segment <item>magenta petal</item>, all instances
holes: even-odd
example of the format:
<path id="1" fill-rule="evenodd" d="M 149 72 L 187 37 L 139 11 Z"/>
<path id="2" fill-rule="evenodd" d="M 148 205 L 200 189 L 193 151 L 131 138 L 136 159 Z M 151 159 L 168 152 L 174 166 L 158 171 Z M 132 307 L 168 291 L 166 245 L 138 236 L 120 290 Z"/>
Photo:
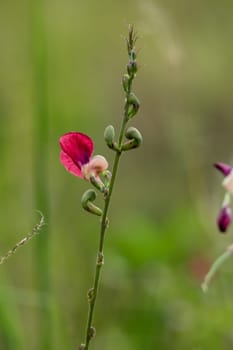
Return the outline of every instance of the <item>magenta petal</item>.
<path id="1" fill-rule="evenodd" d="M 224 176 L 228 176 L 231 172 L 232 171 L 232 167 L 227 164 L 223 163 L 215 163 L 214 165 L 216 169 L 218 169 Z"/>
<path id="2" fill-rule="evenodd" d="M 79 177 L 83 178 L 83 177 L 82 173 L 81 168 L 78 167 L 73 161 L 65 152 L 61 151 L 60 158 L 61 162 L 66 169 L 68 171 L 74 175 Z"/>
<path id="3" fill-rule="evenodd" d="M 77 132 L 69 132 L 60 137 L 60 145 L 63 152 L 61 155 L 61 161 L 67 170 L 78 176 L 77 174 L 77 170 L 75 170 L 74 166 L 81 171 L 81 167 L 85 164 L 89 162 L 90 159 L 93 152 L 94 145 L 92 139 L 88 136 L 84 134 Z M 70 165 L 73 163 L 73 166 Z"/>

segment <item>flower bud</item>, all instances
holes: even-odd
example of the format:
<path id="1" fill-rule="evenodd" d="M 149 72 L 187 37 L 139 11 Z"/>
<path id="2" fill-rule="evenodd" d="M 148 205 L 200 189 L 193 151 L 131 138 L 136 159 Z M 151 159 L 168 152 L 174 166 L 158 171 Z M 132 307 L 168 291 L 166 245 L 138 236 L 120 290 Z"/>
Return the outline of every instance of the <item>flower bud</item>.
<path id="1" fill-rule="evenodd" d="M 103 177 L 107 180 L 106 181 L 110 182 L 110 181 L 112 177 L 112 173 L 108 170 L 107 170 L 102 173 Z"/>
<path id="2" fill-rule="evenodd" d="M 126 93 L 128 93 L 129 87 L 130 76 L 128 74 L 124 74 L 122 81 L 123 88 Z"/>
<path id="3" fill-rule="evenodd" d="M 128 116 L 129 120 L 131 118 L 137 113 L 140 106 L 140 102 L 134 93 L 130 93 L 129 97 L 128 97 L 127 101 L 129 105 L 128 112 Z"/>
<path id="4" fill-rule="evenodd" d="M 130 61 L 127 66 L 127 71 L 130 77 L 134 76 L 136 73 L 138 69 L 137 62 L 135 61 Z"/>
<path id="5" fill-rule="evenodd" d="M 110 125 L 106 127 L 104 133 L 104 139 L 109 148 L 114 148 L 114 144 L 115 132 L 114 127 L 111 125 Z"/>
<path id="6" fill-rule="evenodd" d="M 127 44 L 128 53 L 130 56 L 131 49 L 132 51 L 136 40 L 134 33 L 134 30 L 133 25 L 129 25 L 128 31 L 128 35 Z"/>
<path id="7" fill-rule="evenodd" d="M 131 62 L 135 62 L 136 58 L 136 53 L 134 49 L 132 48 L 131 52 L 130 53 L 130 60 Z"/>
<path id="8" fill-rule="evenodd" d="M 224 175 L 224 179 L 222 184 L 225 189 L 230 193 L 233 194 L 233 169 L 230 165 L 223 163 L 215 163 L 214 166 Z"/>
<path id="9" fill-rule="evenodd" d="M 227 164 L 223 163 L 215 163 L 214 165 L 216 169 L 218 169 L 225 177 L 229 175 L 231 173 L 232 169 L 232 167 Z"/>
<path id="10" fill-rule="evenodd" d="M 109 188 L 110 182 L 111 182 L 112 174 L 109 170 L 107 170 L 102 173 L 103 179 L 104 184 L 106 188 Z"/>
<path id="11" fill-rule="evenodd" d="M 85 350 L 86 346 L 85 344 L 81 344 L 78 350 Z"/>
<path id="12" fill-rule="evenodd" d="M 107 189 L 106 188 L 104 184 L 98 175 L 97 178 L 94 174 L 90 176 L 90 181 L 100 192 L 105 193 Z"/>
<path id="13" fill-rule="evenodd" d="M 224 233 L 228 230 L 227 229 L 231 222 L 232 218 L 232 212 L 230 207 L 228 206 L 223 206 L 220 211 L 219 215 L 217 219 L 217 224 L 220 231 L 220 232 Z"/>
<path id="14" fill-rule="evenodd" d="M 87 211 L 95 215 L 100 216 L 102 215 L 102 210 L 93 204 L 96 198 L 96 193 L 94 190 L 90 189 L 83 194 L 83 195 L 81 199 L 81 203 L 83 208 Z"/>
<path id="15" fill-rule="evenodd" d="M 131 149 L 139 147 L 142 144 L 143 140 L 141 133 L 137 129 L 133 127 L 129 127 L 126 131 L 125 135 L 126 137 L 129 141 L 126 141 L 122 146 L 122 151 L 126 151 Z"/>

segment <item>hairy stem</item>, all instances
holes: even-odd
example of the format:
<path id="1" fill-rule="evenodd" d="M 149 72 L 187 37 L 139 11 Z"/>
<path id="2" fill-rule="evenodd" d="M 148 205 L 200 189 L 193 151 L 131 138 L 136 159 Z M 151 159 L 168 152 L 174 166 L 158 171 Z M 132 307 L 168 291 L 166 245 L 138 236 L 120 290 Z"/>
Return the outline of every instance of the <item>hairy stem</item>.
<path id="1" fill-rule="evenodd" d="M 45 225 L 44 218 L 43 214 L 39 212 L 40 216 L 40 222 L 36 224 L 33 228 L 30 233 L 29 233 L 21 240 L 12 247 L 8 252 L 1 256 L 0 257 L 0 264 L 2 264 L 14 254 L 15 254 L 18 249 L 27 243 L 37 234 L 38 234 L 42 227 Z"/>

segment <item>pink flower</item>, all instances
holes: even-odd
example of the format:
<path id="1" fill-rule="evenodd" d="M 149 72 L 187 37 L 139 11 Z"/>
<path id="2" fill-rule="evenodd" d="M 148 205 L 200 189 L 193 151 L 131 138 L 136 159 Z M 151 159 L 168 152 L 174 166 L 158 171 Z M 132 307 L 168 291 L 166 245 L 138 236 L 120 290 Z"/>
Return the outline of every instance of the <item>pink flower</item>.
<path id="1" fill-rule="evenodd" d="M 99 155 L 92 157 L 94 146 L 92 139 L 88 136 L 82 133 L 76 132 L 68 132 L 61 137 L 59 142 L 62 150 L 60 156 L 61 162 L 66 169 L 68 171 L 74 175 L 85 179 L 89 180 L 91 175 L 98 177 L 102 172 L 108 168 L 108 163 L 104 157 Z"/>

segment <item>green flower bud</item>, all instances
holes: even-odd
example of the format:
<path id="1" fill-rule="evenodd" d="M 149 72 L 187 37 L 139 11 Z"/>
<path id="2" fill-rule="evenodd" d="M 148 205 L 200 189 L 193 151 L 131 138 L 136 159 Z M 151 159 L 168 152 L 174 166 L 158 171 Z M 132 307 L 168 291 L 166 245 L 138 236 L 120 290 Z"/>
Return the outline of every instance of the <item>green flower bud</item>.
<path id="1" fill-rule="evenodd" d="M 136 63 L 135 61 L 136 59 L 136 53 L 134 49 L 132 49 L 130 53 L 130 61 Z"/>
<path id="2" fill-rule="evenodd" d="M 128 117 L 129 119 L 133 117 L 137 113 L 140 106 L 140 102 L 139 100 L 134 93 L 130 93 L 130 94 L 127 101 L 129 105 L 128 112 Z"/>
<path id="3" fill-rule="evenodd" d="M 111 125 L 110 125 L 106 127 L 104 133 L 104 139 L 109 148 L 114 148 L 114 144 L 115 132 L 114 127 Z"/>
<path id="4" fill-rule="evenodd" d="M 137 39 L 137 37 L 134 31 L 133 25 L 129 25 L 128 34 L 127 42 L 127 46 L 129 57 L 131 52 L 134 48 L 134 46 Z"/>
<path id="5" fill-rule="evenodd" d="M 83 194 L 83 195 L 81 199 L 81 203 L 83 208 L 87 211 L 95 215 L 100 216 L 102 215 L 102 210 L 93 204 L 96 198 L 96 193 L 94 190 L 90 189 Z"/>
<path id="6" fill-rule="evenodd" d="M 111 181 L 112 175 L 110 171 L 108 170 L 107 170 L 102 173 L 103 179 L 104 184 L 107 189 L 108 189 Z"/>
<path id="7" fill-rule="evenodd" d="M 130 61 L 127 66 L 127 71 L 130 77 L 133 77 L 136 73 L 138 69 L 138 66 L 136 61 Z"/>
<path id="8" fill-rule="evenodd" d="M 123 88 L 126 93 L 128 93 L 129 89 L 129 85 L 130 77 L 128 74 L 124 74 L 122 81 Z"/>
<path id="9" fill-rule="evenodd" d="M 122 146 L 122 151 L 125 151 L 133 149 L 138 147 L 142 144 L 143 140 L 141 133 L 135 128 L 133 127 L 129 127 L 126 131 L 125 135 L 126 137 L 129 141 L 126 141 Z"/>
<path id="10" fill-rule="evenodd" d="M 112 175 L 112 174 L 109 170 L 105 170 L 102 174 L 104 178 L 104 180 L 105 178 L 107 182 L 110 182 Z"/>
<path id="11" fill-rule="evenodd" d="M 95 176 L 91 174 L 90 179 L 90 181 L 94 187 L 105 195 L 103 196 L 107 196 L 108 192 L 108 189 L 103 182 L 99 176 Z"/>
<path id="12" fill-rule="evenodd" d="M 101 177 L 96 177 L 93 175 L 90 176 L 90 181 L 94 187 L 100 191 L 102 194 L 103 192 L 104 198 L 106 198 L 109 192 L 109 189 L 107 185 L 103 183 L 103 181 L 99 178 Z"/>

